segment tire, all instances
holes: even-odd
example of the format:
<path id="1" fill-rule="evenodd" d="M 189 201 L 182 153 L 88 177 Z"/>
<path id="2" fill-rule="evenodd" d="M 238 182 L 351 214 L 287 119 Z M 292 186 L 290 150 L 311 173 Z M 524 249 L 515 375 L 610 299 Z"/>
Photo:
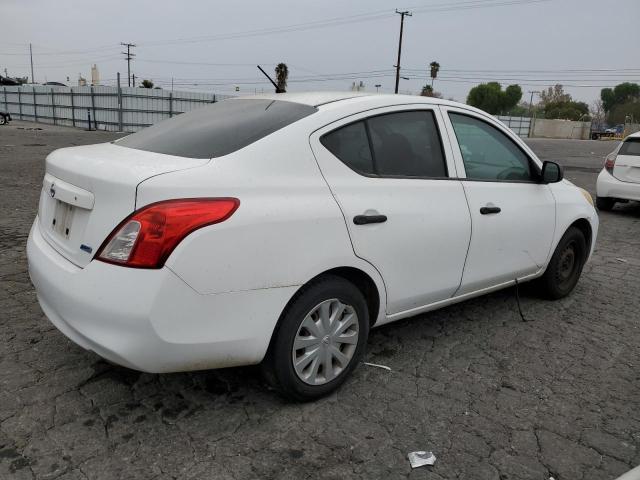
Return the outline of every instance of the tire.
<path id="1" fill-rule="evenodd" d="M 553 299 L 559 299 L 568 295 L 575 288 L 580 276 L 587 257 L 587 243 L 583 233 L 577 227 L 570 227 L 565 233 L 558 244 L 544 274 L 538 281 L 538 286 L 540 291 L 546 298 Z"/>
<path id="2" fill-rule="evenodd" d="M 2 115 L 0 115 L 0 125 L 4 125 L 8 123 L 7 118 L 6 116 Z"/>
<path id="3" fill-rule="evenodd" d="M 331 275 L 324 275 L 306 285 L 294 297 L 282 314 L 273 336 L 268 352 L 261 365 L 263 374 L 268 383 L 286 397 L 298 401 L 310 401 L 326 395 L 338 388 L 347 378 L 363 357 L 369 332 L 369 315 L 364 296 L 356 286 L 343 278 Z M 335 317 L 337 311 L 339 313 L 340 329 L 345 331 L 338 335 L 328 335 L 321 318 Z M 294 351 L 295 340 L 300 348 Z M 293 363 L 297 360 L 300 365 L 297 369 Z"/>
<path id="4" fill-rule="evenodd" d="M 596 197 L 596 205 L 598 209 L 604 211 L 611 211 L 616 202 L 615 199 L 607 197 Z"/>

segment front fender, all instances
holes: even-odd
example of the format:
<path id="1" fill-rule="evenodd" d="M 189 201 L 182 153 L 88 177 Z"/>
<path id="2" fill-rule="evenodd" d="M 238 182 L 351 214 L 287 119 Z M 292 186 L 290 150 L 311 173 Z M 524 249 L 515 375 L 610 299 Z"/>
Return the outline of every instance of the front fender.
<path id="1" fill-rule="evenodd" d="M 591 230 L 591 238 L 587 239 L 590 246 L 588 260 L 591 256 L 595 248 L 599 224 L 599 219 L 595 207 L 589 203 L 583 194 L 580 188 L 568 181 L 564 181 L 556 184 L 551 184 L 550 187 L 556 201 L 556 220 L 554 237 L 547 261 L 548 263 L 560 240 L 569 227 L 577 221 L 581 220 L 585 220 L 589 223 Z"/>

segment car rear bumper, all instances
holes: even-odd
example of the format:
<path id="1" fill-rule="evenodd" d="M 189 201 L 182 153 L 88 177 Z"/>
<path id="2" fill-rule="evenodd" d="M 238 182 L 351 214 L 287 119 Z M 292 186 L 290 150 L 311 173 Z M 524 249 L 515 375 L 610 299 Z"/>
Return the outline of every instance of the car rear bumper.
<path id="1" fill-rule="evenodd" d="M 295 286 L 204 295 L 197 293 L 167 267 L 157 270 L 133 269 L 92 261 L 84 268 L 79 268 L 64 258 L 45 241 L 36 218 L 30 233 L 27 245 L 30 275 L 43 311 L 48 318 L 60 331 L 77 344 L 115 363 L 138 370 L 154 373 L 218 368 L 259 363 L 266 352 L 273 330 L 284 307 L 296 290 Z"/>
<path id="2" fill-rule="evenodd" d="M 622 199 L 640 201 L 640 183 L 624 182 L 617 179 L 613 176 L 603 169 L 600 173 L 597 179 L 596 190 L 598 197 L 605 197 Z"/>

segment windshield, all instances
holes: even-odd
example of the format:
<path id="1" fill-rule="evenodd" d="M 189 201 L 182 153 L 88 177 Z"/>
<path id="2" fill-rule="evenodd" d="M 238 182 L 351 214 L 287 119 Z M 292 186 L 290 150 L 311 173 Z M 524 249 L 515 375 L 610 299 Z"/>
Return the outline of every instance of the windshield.
<path id="1" fill-rule="evenodd" d="M 315 107 L 298 103 L 276 100 L 254 99 L 230 99 L 188 112 L 158 123 L 114 142 L 120 146 L 164 154 L 193 158 L 209 158 L 223 156 L 238 150 L 272 133 L 317 111 Z"/>

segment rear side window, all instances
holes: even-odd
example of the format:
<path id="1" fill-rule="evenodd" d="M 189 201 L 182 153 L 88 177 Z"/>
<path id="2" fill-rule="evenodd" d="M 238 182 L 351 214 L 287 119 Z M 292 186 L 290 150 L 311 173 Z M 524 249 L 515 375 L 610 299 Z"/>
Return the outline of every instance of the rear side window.
<path id="1" fill-rule="evenodd" d="M 163 154 L 194 158 L 209 158 L 223 156 L 238 150 L 272 133 L 317 111 L 316 107 L 287 101 L 255 99 L 234 99 L 220 102 L 185 113 L 151 126 L 145 129 L 116 141 L 116 145 Z"/>
<path id="2" fill-rule="evenodd" d="M 428 111 L 410 111 L 378 115 L 342 127 L 323 136 L 320 141 L 331 153 L 352 169 L 361 174 L 385 177 L 402 177 L 435 178 L 447 176 L 446 163 L 434 115 Z"/>
<path id="3" fill-rule="evenodd" d="M 367 120 L 369 126 L 375 161 L 379 175 L 386 176 L 446 177 L 445 161 L 433 113 L 424 111 L 413 111 L 389 114 L 373 117 Z"/>
<path id="4" fill-rule="evenodd" d="M 640 138 L 629 138 L 623 142 L 620 149 L 618 153 L 619 155 L 623 155 L 640 156 Z"/>
<path id="5" fill-rule="evenodd" d="M 367 135 L 365 123 L 360 121 L 338 129 L 322 137 L 321 142 L 327 149 L 349 167 L 359 173 L 372 176 L 375 172 Z"/>

